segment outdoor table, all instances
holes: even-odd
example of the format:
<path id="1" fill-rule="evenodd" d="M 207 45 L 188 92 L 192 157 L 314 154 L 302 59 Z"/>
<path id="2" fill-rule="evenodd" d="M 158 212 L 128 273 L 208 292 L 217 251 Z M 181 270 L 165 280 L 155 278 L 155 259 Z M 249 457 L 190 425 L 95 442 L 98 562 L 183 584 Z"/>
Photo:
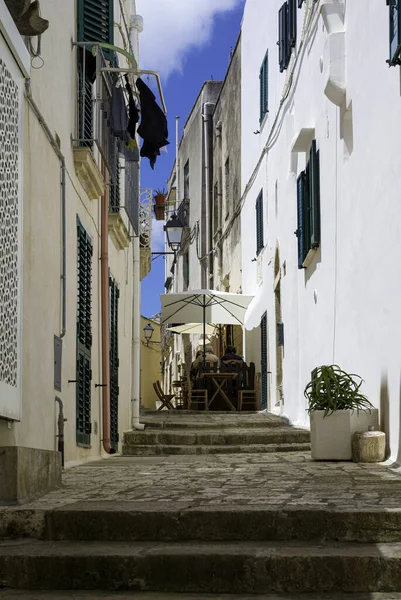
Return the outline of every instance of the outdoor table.
<path id="1" fill-rule="evenodd" d="M 236 409 L 228 397 L 223 389 L 222 389 L 229 379 L 233 379 L 237 377 L 238 373 L 234 372 L 219 372 L 221 373 L 213 372 L 206 372 L 202 374 L 202 378 L 207 378 L 211 379 L 213 383 L 216 390 L 210 400 L 209 400 L 205 409 L 208 410 L 211 404 L 215 398 L 219 395 L 221 396 L 232 411 L 235 411 Z"/>

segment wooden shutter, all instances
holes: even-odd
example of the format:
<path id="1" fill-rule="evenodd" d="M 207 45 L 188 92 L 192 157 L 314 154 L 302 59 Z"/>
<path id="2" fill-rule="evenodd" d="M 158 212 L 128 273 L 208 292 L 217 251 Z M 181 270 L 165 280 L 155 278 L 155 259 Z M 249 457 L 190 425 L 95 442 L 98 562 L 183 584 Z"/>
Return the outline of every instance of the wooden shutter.
<path id="1" fill-rule="evenodd" d="M 289 27 L 288 16 L 289 6 L 287 1 L 282 6 L 279 11 L 279 39 L 278 43 L 279 47 L 279 60 L 280 72 L 287 69 L 289 62 L 291 54 L 291 50 L 289 38 Z"/>
<path id="2" fill-rule="evenodd" d="M 263 191 L 261 191 L 257 199 L 256 204 L 256 251 L 257 255 L 260 253 L 264 246 L 263 233 Z"/>
<path id="3" fill-rule="evenodd" d="M 76 384 L 76 440 L 78 444 L 89 446 L 91 433 L 91 357 L 92 335 L 91 311 L 92 297 L 92 262 L 93 248 L 91 240 L 78 218 L 77 227 L 77 294 L 78 299 L 77 308 L 77 361 Z"/>
<path id="4" fill-rule="evenodd" d="M 117 284 L 113 278 L 109 276 L 109 302 L 110 324 L 110 438 L 111 446 L 116 452 L 118 449 L 119 436 L 118 429 L 119 395 L 119 352 L 118 333 L 119 321 L 118 317 L 119 291 Z"/>
<path id="5" fill-rule="evenodd" d="M 265 116 L 268 111 L 268 52 L 266 52 L 260 71 L 260 122 L 261 124 Z"/>
<path id="6" fill-rule="evenodd" d="M 78 0 L 78 18 L 77 29 L 78 41 L 83 42 L 100 42 L 114 44 L 114 27 L 113 4 L 113 0 Z"/>
<path id="7" fill-rule="evenodd" d="M 289 39 L 289 43 L 290 47 L 295 47 L 296 43 L 297 31 L 297 15 L 296 0 L 288 0 L 288 21 Z"/>
<path id="8" fill-rule="evenodd" d="M 390 54 L 388 62 L 391 67 L 401 63 L 400 59 L 401 49 L 401 0 L 387 0 L 387 4 L 389 5 L 389 50 Z"/>
<path id="9" fill-rule="evenodd" d="M 320 183 L 319 160 L 319 153 L 316 148 L 316 140 L 313 140 L 310 152 L 309 168 L 310 170 L 309 178 L 310 194 L 310 248 L 317 248 L 320 244 Z"/>
<path id="10" fill-rule="evenodd" d="M 267 409 L 268 401 L 268 390 L 267 353 L 267 314 L 265 313 L 262 318 L 260 323 L 261 335 L 261 389 L 262 392 L 261 407 L 262 410 Z"/>
<path id="11" fill-rule="evenodd" d="M 304 170 L 299 176 L 297 180 L 297 214 L 298 224 L 296 233 L 298 241 L 298 268 L 301 269 L 306 256 L 307 238 L 307 233 L 308 227 L 305 218 L 307 215 L 307 205 L 306 182 L 306 173 Z"/>

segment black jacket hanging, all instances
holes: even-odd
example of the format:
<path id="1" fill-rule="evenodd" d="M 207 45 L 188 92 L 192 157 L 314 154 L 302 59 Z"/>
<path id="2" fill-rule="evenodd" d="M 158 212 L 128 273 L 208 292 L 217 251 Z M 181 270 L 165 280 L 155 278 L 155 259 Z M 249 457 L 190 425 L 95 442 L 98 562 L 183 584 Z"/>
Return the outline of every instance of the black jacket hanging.
<path id="1" fill-rule="evenodd" d="M 156 102 L 154 94 L 139 77 L 136 82 L 136 85 L 140 95 L 141 115 L 141 122 L 138 128 L 138 133 L 144 140 L 141 150 L 140 156 L 149 158 L 151 166 L 153 170 L 158 155 L 160 155 L 160 149 L 170 143 L 167 141 L 168 133 L 167 120 L 163 112 Z"/>
<path id="2" fill-rule="evenodd" d="M 126 86 L 125 86 L 128 93 L 129 100 L 128 113 L 128 121 L 127 130 L 131 138 L 135 138 L 136 130 L 136 125 L 139 120 L 139 114 L 135 103 L 131 86 L 129 82 L 128 75 L 125 75 Z"/>

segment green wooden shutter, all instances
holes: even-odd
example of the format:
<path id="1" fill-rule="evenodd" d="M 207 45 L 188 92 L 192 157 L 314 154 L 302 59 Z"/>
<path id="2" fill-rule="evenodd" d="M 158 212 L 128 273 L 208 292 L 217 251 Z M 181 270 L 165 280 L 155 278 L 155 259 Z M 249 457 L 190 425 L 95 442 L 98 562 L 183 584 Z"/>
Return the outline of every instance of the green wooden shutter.
<path id="1" fill-rule="evenodd" d="M 295 47 L 296 43 L 297 31 L 297 13 L 296 0 L 288 0 L 288 23 L 289 39 L 289 43 L 290 47 Z"/>
<path id="2" fill-rule="evenodd" d="M 263 191 L 261 191 L 257 199 L 256 204 L 256 251 L 257 255 L 260 253 L 264 246 L 263 231 Z"/>
<path id="3" fill-rule="evenodd" d="M 116 451 L 118 451 L 119 434 L 118 429 L 119 389 L 119 356 L 118 333 L 118 325 L 119 321 L 118 316 L 119 292 L 118 286 L 113 278 L 109 276 L 109 303 L 110 325 L 110 435 L 111 447 Z"/>
<path id="4" fill-rule="evenodd" d="M 266 52 L 260 71 L 260 122 L 261 124 L 265 116 L 268 111 L 268 52 Z"/>
<path id="5" fill-rule="evenodd" d="M 401 63 L 400 57 L 401 51 L 401 0 L 387 0 L 387 4 L 389 5 L 389 50 L 390 54 L 388 62 L 391 67 Z"/>
<path id="6" fill-rule="evenodd" d="M 279 39 L 278 43 L 279 49 L 279 62 L 280 72 L 287 69 L 291 55 L 291 49 L 289 35 L 289 6 L 287 1 L 282 6 L 279 11 Z"/>
<path id="7" fill-rule="evenodd" d="M 298 219 L 296 235 L 298 242 L 298 268 L 302 270 L 305 257 L 305 227 L 304 218 L 306 198 L 305 189 L 305 184 L 306 174 L 304 170 L 299 176 L 297 180 L 297 221 Z"/>
<path id="8" fill-rule="evenodd" d="M 260 322 L 261 336 L 261 390 L 262 394 L 261 403 L 261 410 L 267 409 L 268 401 L 268 383 L 267 360 L 267 315 L 265 312 Z"/>
<path id="9" fill-rule="evenodd" d="M 310 175 L 309 180 L 310 184 L 310 248 L 318 248 L 320 244 L 320 183 L 319 160 L 319 153 L 316 148 L 316 140 L 313 140 L 310 152 L 309 169 L 310 167 Z"/>
<path id="10" fill-rule="evenodd" d="M 114 27 L 113 0 L 78 0 L 78 18 L 77 29 L 78 41 L 83 42 L 100 42 L 114 44 Z"/>
<path id="11" fill-rule="evenodd" d="M 91 320 L 92 296 L 92 260 L 93 250 L 92 241 L 78 218 L 77 221 L 77 328 L 77 357 L 76 388 L 76 442 L 89 447 L 91 432 L 91 381 L 92 377 L 91 368 L 92 324 Z"/>

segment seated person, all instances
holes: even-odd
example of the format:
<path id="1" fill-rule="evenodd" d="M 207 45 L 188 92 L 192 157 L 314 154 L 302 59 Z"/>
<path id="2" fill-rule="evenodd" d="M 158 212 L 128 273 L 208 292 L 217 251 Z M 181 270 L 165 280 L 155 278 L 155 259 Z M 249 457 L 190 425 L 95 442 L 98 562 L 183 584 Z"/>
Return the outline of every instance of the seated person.
<path id="1" fill-rule="evenodd" d="M 233 346 L 227 346 L 226 349 L 224 356 L 221 358 L 221 362 L 224 364 L 228 361 L 237 361 L 242 363 L 244 362 L 242 357 L 236 354 L 236 348 Z"/>
<path id="2" fill-rule="evenodd" d="M 219 362 L 218 357 L 213 353 L 213 349 L 211 345 L 205 345 L 205 360 L 204 357 L 204 353 L 203 349 L 197 350 L 196 354 L 196 358 L 192 365 L 192 368 L 196 369 L 205 362 L 213 365 Z"/>

